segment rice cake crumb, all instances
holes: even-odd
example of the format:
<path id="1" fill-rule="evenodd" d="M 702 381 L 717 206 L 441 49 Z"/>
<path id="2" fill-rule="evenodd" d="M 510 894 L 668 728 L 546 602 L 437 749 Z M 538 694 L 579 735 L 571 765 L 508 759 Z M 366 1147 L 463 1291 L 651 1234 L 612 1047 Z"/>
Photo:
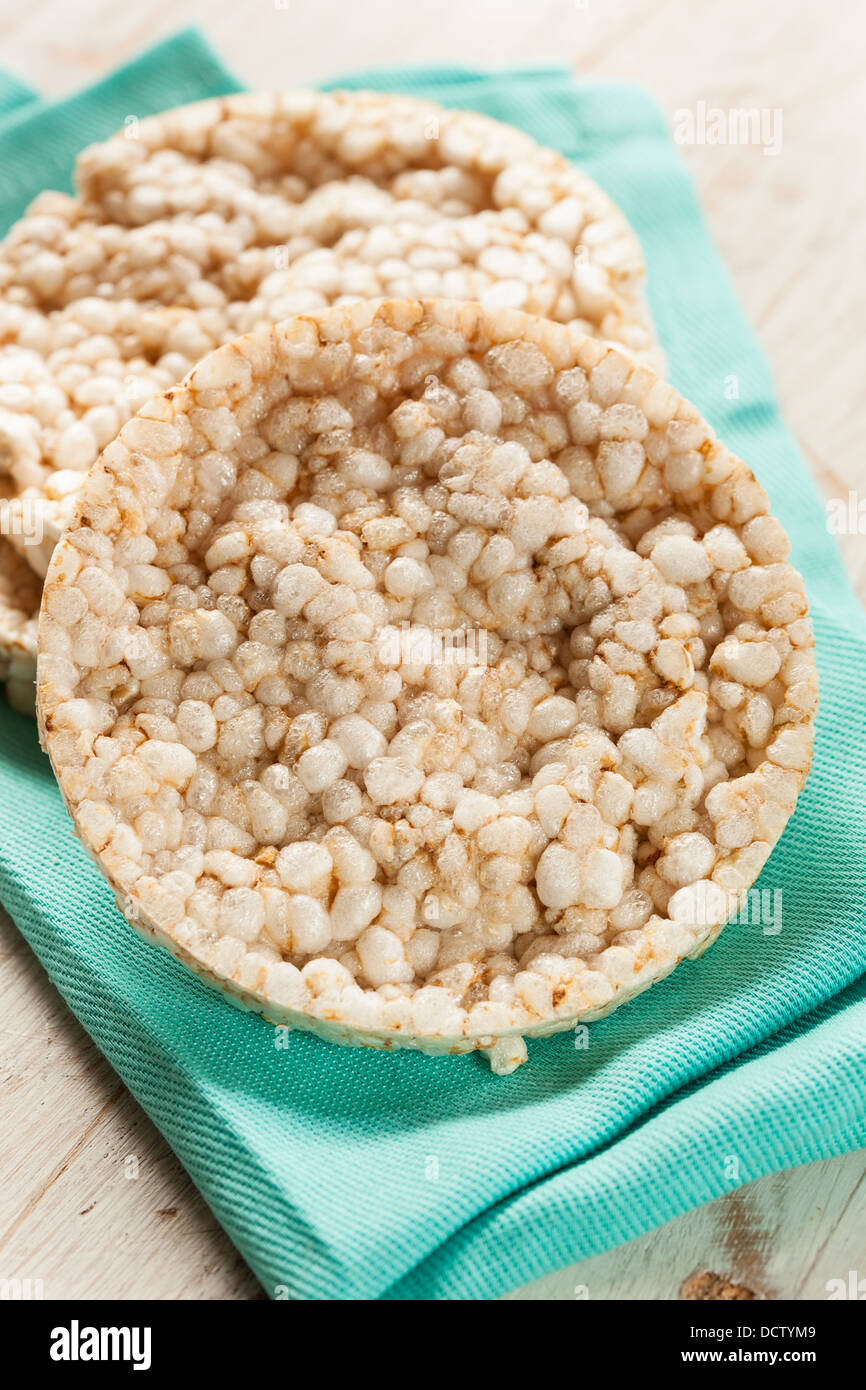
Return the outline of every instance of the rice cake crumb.
<path id="1" fill-rule="evenodd" d="M 695 1301 L 746 1301 L 756 1299 L 760 1296 L 747 1286 L 734 1282 L 725 1276 L 709 1271 L 702 1271 L 688 1277 L 680 1287 L 679 1294 L 680 1299 Z"/>

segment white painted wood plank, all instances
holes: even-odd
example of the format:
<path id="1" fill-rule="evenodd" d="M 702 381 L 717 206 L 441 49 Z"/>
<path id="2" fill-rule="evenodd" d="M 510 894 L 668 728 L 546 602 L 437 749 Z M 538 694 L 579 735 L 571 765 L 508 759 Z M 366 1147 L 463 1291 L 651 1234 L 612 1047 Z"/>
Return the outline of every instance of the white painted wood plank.
<path id="1" fill-rule="evenodd" d="M 513 1300 L 637 1299 L 676 1300 L 685 1281 L 694 1274 L 708 1270 L 767 1299 L 827 1300 L 831 1279 L 848 1281 L 850 1270 L 866 1280 L 866 1155 L 858 1151 L 843 1158 L 816 1163 L 764 1178 L 683 1216 L 629 1244 L 546 1277 L 508 1297 Z"/>
<path id="2" fill-rule="evenodd" d="M 45 1298 L 245 1299 L 262 1297 L 260 1286 L 205 1205 L 168 1146 L 72 1015 L 6 914 L 0 909 L 0 1238 L 0 1278 L 41 1280 Z"/>

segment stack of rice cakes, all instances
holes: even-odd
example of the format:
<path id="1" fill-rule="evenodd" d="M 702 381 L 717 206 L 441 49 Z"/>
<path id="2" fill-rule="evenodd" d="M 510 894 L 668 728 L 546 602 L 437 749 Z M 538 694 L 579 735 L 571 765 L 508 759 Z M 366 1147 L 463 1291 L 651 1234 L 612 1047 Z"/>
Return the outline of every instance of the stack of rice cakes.
<path id="1" fill-rule="evenodd" d="M 523 134 L 480 116 L 377 93 L 240 96 L 168 112 L 81 155 L 74 198 L 44 193 L 0 248 L 0 448 L 6 528 L 0 568 L 0 678 L 20 706 L 32 677 L 39 589 L 48 571 L 39 630 L 41 732 L 78 831 L 132 921 L 237 1001 L 341 1042 L 439 1052 L 484 1049 L 500 1073 L 525 1060 L 524 1038 L 602 1016 L 708 945 L 767 859 L 808 773 L 817 689 L 803 580 L 787 563 L 788 542 L 755 479 L 668 384 L 644 305 L 642 253 L 623 216 L 585 175 Z"/>
<path id="2" fill-rule="evenodd" d="M 4 498 L 3 531 L 40 579 L 74 507 L 82 477 L 121 427 L 153 394 L 174 385 L 209 350 L 263 324 L 336 303 L 385 295 L 474 299 L 489 307 L 512 306 L 578 325 L 651 361 L 656 351 L 642 295 L 643 266 L 639 245 L 622 215 L 598 187 L 565 160 L 518 131 L 474 113 L 451 111 L 406 97 L 373 94 L 294 92 L 272 95 L 245 95 L 171 110 L 84 152 L 76 163 L 76 196 L 43 193 L 0 245 L 0 496 Z M 14 666 L 16 703 L 23 703 L 36 656 L 28 624 L 37 614 L 28 585 L 10 612 L 0 604 L 0 674 Z"/>

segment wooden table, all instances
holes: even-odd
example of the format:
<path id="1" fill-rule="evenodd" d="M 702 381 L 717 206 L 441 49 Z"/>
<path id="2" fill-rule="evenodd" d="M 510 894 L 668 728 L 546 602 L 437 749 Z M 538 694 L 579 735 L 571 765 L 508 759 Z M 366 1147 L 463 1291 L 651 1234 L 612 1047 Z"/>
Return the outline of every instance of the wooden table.
<path id="1" fill-rule="evenodd" d="M 200 22 L 245 84 L 262 87 L 309 83 L 360 67 L 412 62 L 454 62 L 482 66 L 565 60 L 582 74 L 639 80 L 652 88 L 671 120 L 682 109 L 755 107 L 781 112 L 781 150 L 767 156 L 759 146 L 694 144 L 682 147 L 709 219 L 750 318 L 773 362 L 784 409 L 825 495 L 844 498 L 866 484 L 866 464 L 857 430 L 863 428 L 866 214 L 866 13 L 857 0 L 729 0 L 723 7 L 686 0 L 454 0 L 145 0 L 130 6 L 111 0 L 42 0 L 38 7 L 0 0 L 0 62 L 52 97 L 86 84 L 145 44 L 187 22 Z M 221 1231 L 165 1143 L 67 1010 L 8 918 L 0 919 L 3 1117 L 0 1126 L 0 1278 L 41 1278 L 46 1297 L 245 1298 L 263 1297 L 257 1282 Z M 772 1298 L 824 1298 L 828 1280 L 866 1272 L 866 1156 L 855 1154 L 760 1180 L 615 1251 L 548 1277 L 511 1298 L 673 1298 L 694 1271 L 710 1270 Z M 860 534 L 839 537 L 860 596 L 866 596 L 866 546 Z"/>

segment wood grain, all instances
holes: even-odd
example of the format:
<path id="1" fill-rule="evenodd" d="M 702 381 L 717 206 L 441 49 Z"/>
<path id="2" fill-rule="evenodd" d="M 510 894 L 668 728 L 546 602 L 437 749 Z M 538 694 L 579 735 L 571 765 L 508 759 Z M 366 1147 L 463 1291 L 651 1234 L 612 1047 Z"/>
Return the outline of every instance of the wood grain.
<path id="1" fill-rule="evenodd" d="M 0 1278 L 41 1280 L 45 1298 L 237 1299 L 262 1297 L 259 1284 L 220 1228 L 164 1140 L 72 1015 L 8 916 L 0 908 L 0 1097 Z"/>
<path id="2" fill-rule="evenodd" d="M 858 0 L 730 0 L 723 6 L 666 0 L 475 0 L 471 6 L 439 0 L 237 0 L 41 1 L 38 7 L 0 0 L 0 61 L 47 95 L 57 96 L 89 82 L 148 42 L 197 21 L 247 85 L 262 87 L 309 83 L 360 68 L 416 62 L 491 66 L 559 60 L 584 75 L 639 80 L 652 89 L 668 116 L 697 105 L 781 109 L 783 145 L 776 157 L 750 146 L 694 145 L 682 148 L 746 311 L 773 363 L 784 410 L 825 496 L 866 495 L 866 460 L 863 455 L 863 325 L 866 320 L 866 80 L 866 12 Z M 163 1140 L 70 1014 L 13 926 L 0 914 L 0 1011 L 3 1054 L 0 1063 L 0 1276 L 41 1279 L 47 1297 L 249 1299 L 263 1294 Z M 708 1269 L 771 1298 L 824 1298 L 828 1281 L 865 1268 L 866 1158 L 854 1154 L 759 1180 L 619 1249 L 559 1272 L 509 1296 L 513 1299 L 674 1298 L 688 1275 Z M 855 534 L 840 537 L 844 558 L 861 597 L 866 597 L 866 542 Z M 139 1176 L 125 1177 L 133 1156 Z"/>
<path id="3" fill-rule="evenodd" d="M 507 1297 L 513 1300 L 637 1299 L 676 1300 L 684 1281 L 693 1273 L 710 1270 L 766 1299 L 826 1300 L 829 1280 L 848 1279 L 849 1269 L 864 1269 L 864 1225 L 866 1221 L 866 1176 L 862 1152 L 763 1178 L 696 1210 L 620 1248 L 552 1274 Z"/>

